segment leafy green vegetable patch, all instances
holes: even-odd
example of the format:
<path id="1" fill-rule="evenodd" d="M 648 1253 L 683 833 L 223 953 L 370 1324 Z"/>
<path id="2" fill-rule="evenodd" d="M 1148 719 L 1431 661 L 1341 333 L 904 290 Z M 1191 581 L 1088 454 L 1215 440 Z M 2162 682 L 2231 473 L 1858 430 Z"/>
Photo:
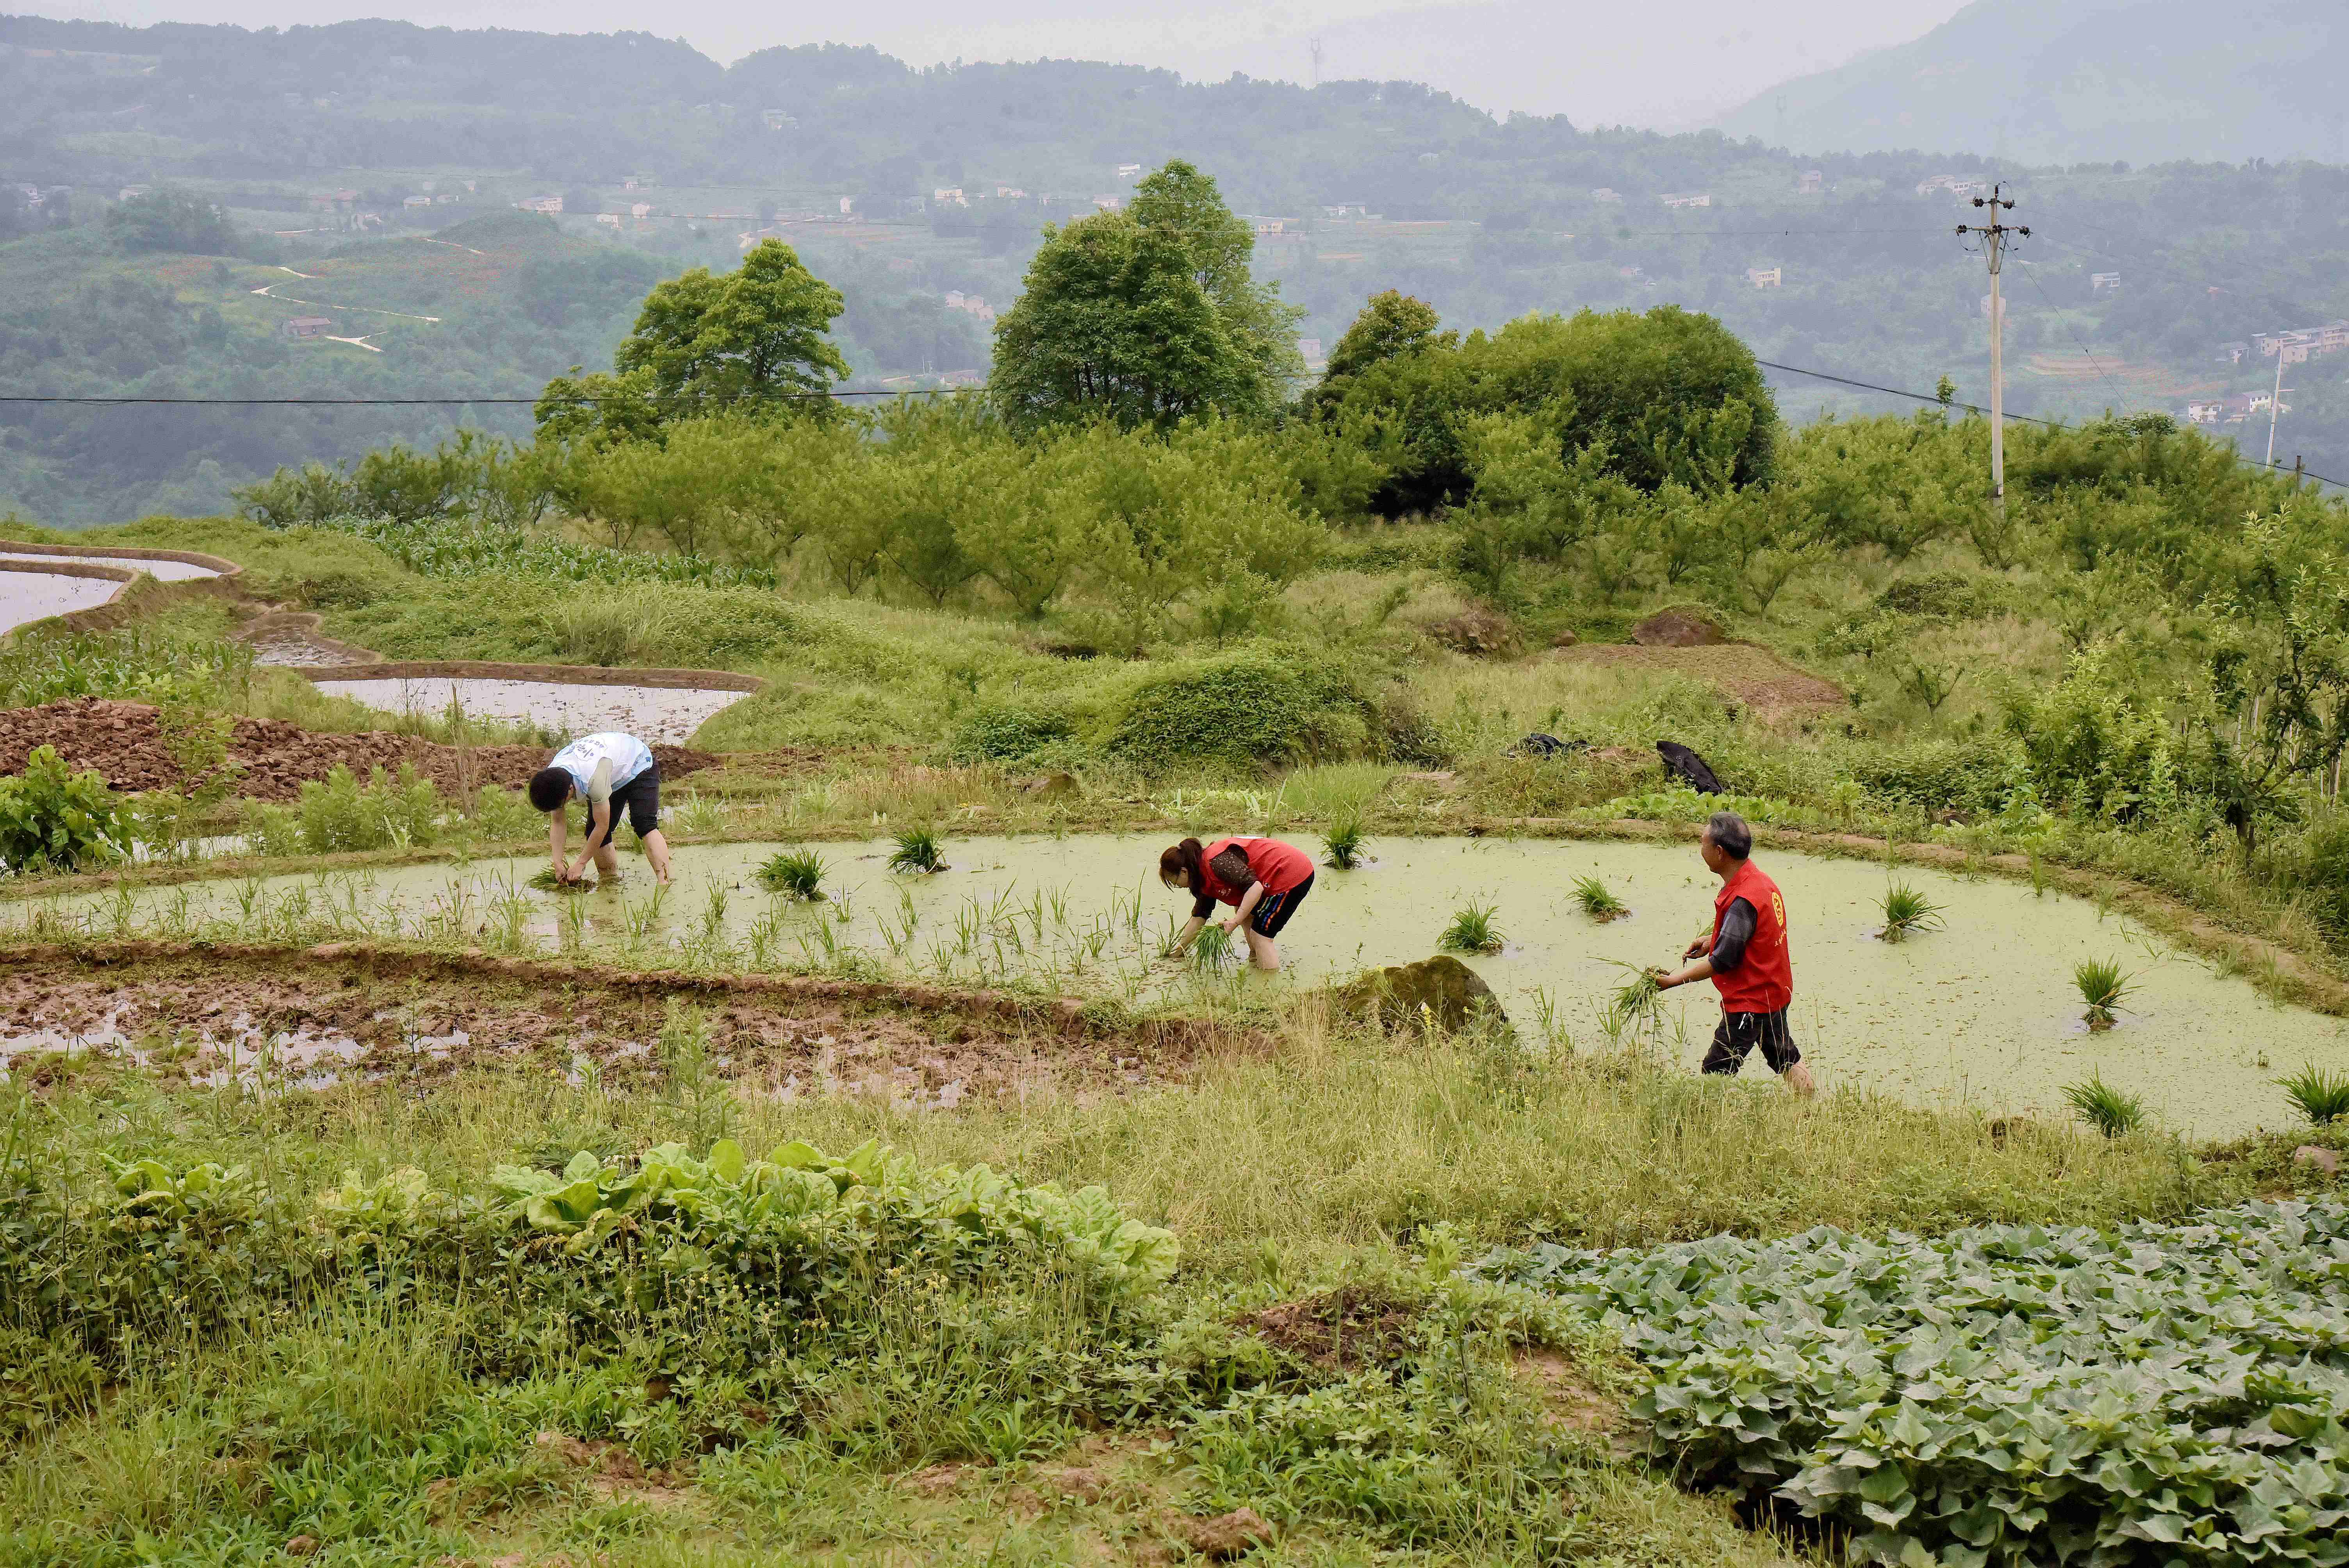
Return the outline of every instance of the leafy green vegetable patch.
<path id="1" fill-rule="evenodd" d="M 1564 1297 L 1617 1330 L 1655 1378 L 1635 1412 L 1651 1424 L 1655 1441 L 1708 1482 L 1778 1499 L 1850 1534 L 1855 1560 L 1910 1565 L 2344 1563 L 2349 1548 L 2349 1205 L 2252 1202 L 2176 1226 L 2137 1222 L 2112 1231 L 1989 1225 L 1929 1240 L 1899 1234 L 1877 1242 L 1827 1228 L 1770 1243 L 1720 1237 L 1645 1252 L 1587 1253 L 1550 1245 L 1485 1258 L 1478 1272 Z"/>

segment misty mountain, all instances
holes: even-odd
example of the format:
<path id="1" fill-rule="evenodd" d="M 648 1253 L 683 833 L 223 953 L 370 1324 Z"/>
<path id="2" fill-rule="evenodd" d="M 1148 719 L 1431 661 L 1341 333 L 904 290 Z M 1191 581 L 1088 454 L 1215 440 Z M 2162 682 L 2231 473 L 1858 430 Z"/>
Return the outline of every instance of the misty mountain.
<path id="1" fill-rule="evenodd" d="M 2349 106 L 2338 86 L 2349 65 L 2349 12 L 2336 0 L 2241 0 L 2230 6 L 2187 0 L 1979 0 L 1921 39 L 1873 52 L 1838 68 L 1798 78 L 1762 94 L 1713 123 L 1729 135 L 1821 150 L 1853 151 L 1927 149 L 1970 152 L 2025 164 L 2318 159 L 2349 161 Z"/>

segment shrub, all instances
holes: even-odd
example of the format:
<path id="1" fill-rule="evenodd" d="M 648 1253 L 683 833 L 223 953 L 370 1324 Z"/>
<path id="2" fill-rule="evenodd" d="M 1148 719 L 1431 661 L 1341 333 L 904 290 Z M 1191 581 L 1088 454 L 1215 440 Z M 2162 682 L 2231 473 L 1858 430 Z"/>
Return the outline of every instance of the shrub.
<path id="1" fill-rule="evenodd" d="M 1868 1238 L 1824 1227 L 1771 1243 L 1723 1237 L 1609 1255 L 1548 1245 L 1485 1259 L 1478 1269 L 1558 1296 L 1615 1332 L 1655 1378 L 1633 1411 L 1691 1480 L 1728 1485 L 1757 1505 L 1788 1502 L 1847 1542 L 1851 1563 L 1995 1565 L 2323 1563 L 2339 1555 L 2340 1508 L 2349 1478 L 2337 1416 L 2348 1320 L 2332 1274 L 2349 1240 L 2349 1204 L 2248 1203 L 2176 1225 L 2135 1222 L 2113 1231 L 1989 1225 L 1935 1238 Z"/>
<path id="2" fill-rule="evenodd" d="M 1956 573 L 1930 573 L 1896 582 L 1878 595 L 1875 603 L 1879 609 L 1895 614 L 1945 620 L 1978 619 L 1993 614 L 1999 606 L 1999 597 L 1993 588 L 1981 579 Z"/>
<path id="3" fill-rule="evenodd" d="M 48 868 L 72 871 L 120 857 L 130 844 L 131 823 L 125 799 L 115 795 L 95 770 L 73 773 L 52 746 L 42 746 L 31 751 L 21 775 L 0 779 L 0 861 L 13 873 Z"/>
<path id="4" fill-rule="evenodd" d="M 302 783 L 295 813 L 295 829 L 302 850 L 312 854 L 432 844 L 438 836 L 444 805 L 434 787 L 404 763 L 395 781 L 379 764 L 372 769 L 369 782 L 362 787 L 347 767 L 336 764 L 325 781 Z"/>
<path id="5" fill-rule="evenodd" d="M 1149 675 L 1128 695 L 1112 721 L 1106 749 L 1148 767 L 1189 758 L 1252 767 L 1302 758 L 1336 759 L 1361 752 L 1369 734 L 1343 677 L 1328 675 L 1329 656 L 1248 650 L 1180 665 Z"/>
<path id="6" fill-rule="evenodd" d="M 1019 762 L 1071 737 L 1073 727 L 1064 714 L 1009 705 L 987 705 L 973 711 L 960 725 L 951 751 L 957 760 Z"/>
<path id="7" fill-rule="evenodd" d="M 2349 1073 L 2333 1073 L 2309 1062 L 2296 1074 L 2276 1080 L 2292 1104 L 2313 1125 L 2325 1126 L 2349 1114 Z"/>

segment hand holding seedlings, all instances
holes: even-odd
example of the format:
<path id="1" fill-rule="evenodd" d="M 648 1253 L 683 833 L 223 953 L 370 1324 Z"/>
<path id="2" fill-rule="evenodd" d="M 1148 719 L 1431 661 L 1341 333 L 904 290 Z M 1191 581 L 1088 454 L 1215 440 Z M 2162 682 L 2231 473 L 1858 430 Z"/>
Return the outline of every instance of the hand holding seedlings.
<path id="1" fill-rule="evenodd" d="M 1295 847 L 1269 838 L 1232 838 L 1206 845 L 1189 837 L 1162 852 L 1158 872 L 1164 886 L 1185 891 L 1194 902 L 1190 919 L 1170 945 L 1175 954 L 1187 950 L 1208 923 L 1217 903 L 1234 905 L 1234 914 L 1219 923 L 1226 934 L 1245 933 L 1252 961 L 1260 970 L 1278 971 L 1282 964 L 1277 936 L 1311 890 L 1315 873 L 1312 859 Z"/>

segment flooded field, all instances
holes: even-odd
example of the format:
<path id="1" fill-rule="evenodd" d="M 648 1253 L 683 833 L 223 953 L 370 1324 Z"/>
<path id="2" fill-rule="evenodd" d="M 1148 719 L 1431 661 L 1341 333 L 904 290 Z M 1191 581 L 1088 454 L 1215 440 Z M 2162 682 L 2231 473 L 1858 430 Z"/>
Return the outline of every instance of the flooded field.
<path id="1" fill-rule="evenodd" d="M 563 894 L 528 886 L 543 858 L 327 876 L 213 882 L 5 906 L 8 920 L 67 919 L 103 934 L 242 933 L 254 941 L 357 936 L 458 938 L 505 950 L 572 951 L 624 960 L 903 975 L 957 985 L 1021 984 L 1072 994 L 1179 999 L 1188 987 L 1292 987 L 1430 955 L 1453 913 L 1472 900 L 1490 903 L 1504 950 L 1470 958 L 1528 1038 L 1602 1050 L 1626 1044 L 1604 1013 L 1629 965 L 1670 964 L 1709 923 L 1714 883 L 1690 846 L 1495 839 L 1389 839 L 1370 846 L 1377 860 L 1348 872 L 1324 868 L 1282 939 L 1287 974 L 1206 975 L 1159 955 L 1188 903 L 1154 882 L 1158 837 L 947 840 L 947 871 L 930 876 L 890 872 L 888 841 L 823 844 L 825 902 L 806 903 L 766 893 L 754 873 L 776 845 L 698 846 L 676 851 L 677 883 L 657 897 L 647 867 L 630 855 L 619 886 Z M 2266 1001 L 2254 987 L 2090 903 L 1995 879 L 1969 880 L 1904 866 L 1897 875 L 1943 907 L 1944 928 L 1882 941 L 1884 867 L 1871 862 L 1772 855 L 1763 861 L 1787 893 L 1795 970 L 1795 1031 L 1825 1088 L 1868 1087 L 1917 1104 L 2067 1117 L 2062 1089 L 2093 1073 L 2142 1099 L 2158 1124 L 2207 1138 L 2293 1123 L 2274 1078 L 2307 1062 L 2349 1069 L 2349 1033 L 2339 1020 Z M 1719 1015 L 1709 985 L 1668 994 L 1649 1045 L 1693 1069 Z M 2134 987 L 2109 1031 L 2088 1030 L 2072 970 L 2087 958 L 2116 961 Z M 1598 876 L 1631 911 L 1603 924 L 1580 913 L 1572 884 Z"/>
<path id="2" fill-rule="evenodd" d="M 473 715 L 526 722 L 570 735 L 621 729 L 652 743 L 684 744 L 712 716 L 748 694 L 740 691 L 478 677 L 368 676 L 361 665 L 348 678 L 325 676 L 313 683 L 328 695 L 350 697 L 378 710 L 440 715 L 455 707 Z"/>

